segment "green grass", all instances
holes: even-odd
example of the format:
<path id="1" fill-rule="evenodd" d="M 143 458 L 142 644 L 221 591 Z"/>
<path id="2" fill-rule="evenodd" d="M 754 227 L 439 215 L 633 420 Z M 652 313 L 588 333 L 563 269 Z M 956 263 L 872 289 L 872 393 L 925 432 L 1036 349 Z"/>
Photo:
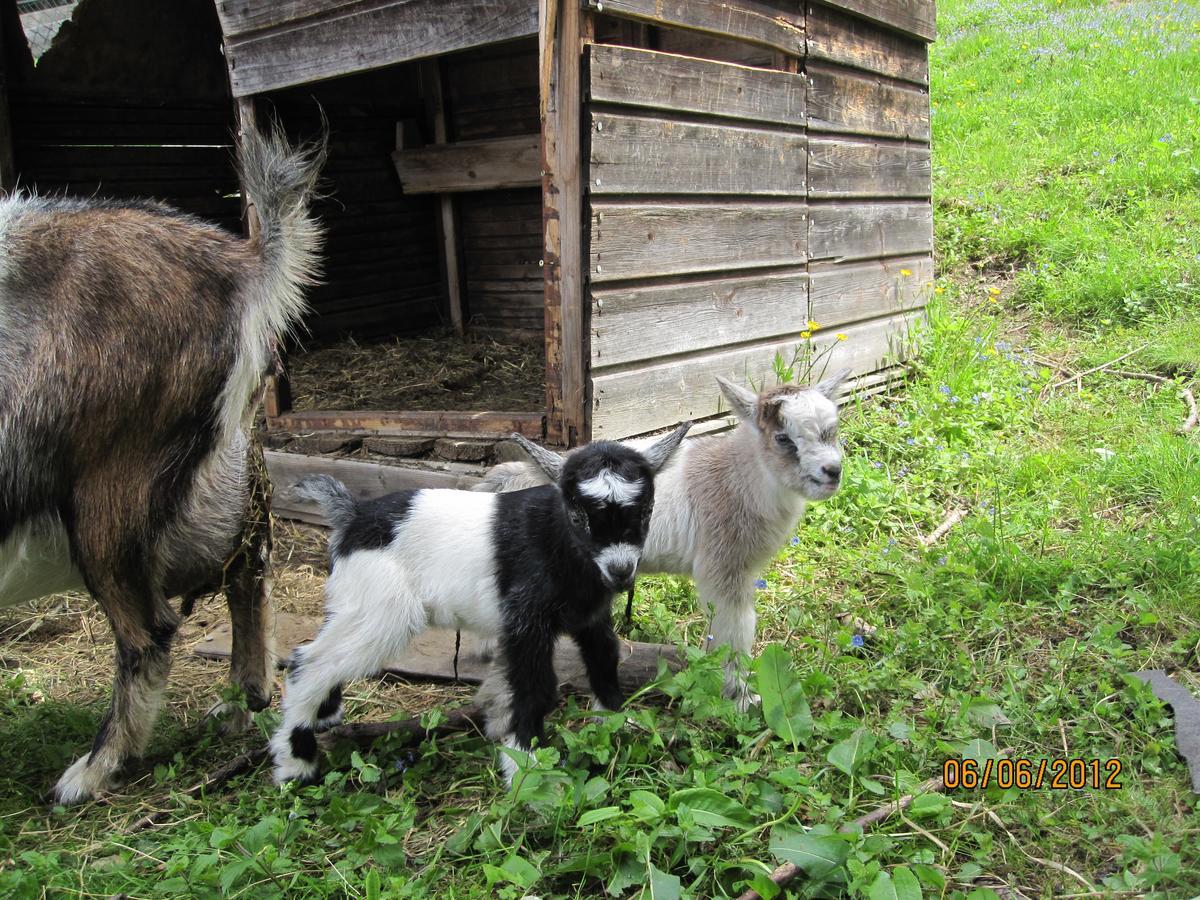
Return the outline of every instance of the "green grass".
<path id="1" fill-rule="evenodd" d="M 196 740 L 170 715 L 156 737 L 154 782 L 138 796 L 171 812 L 162 828 L 136 835 L 112 806 L 52 811 L 34 804 L 67 760 L 58 743 L 84 746 L 100 712 L 38 702 L 36 673 L 9 677 L 2 690 L 0 893 L 234 896 L 633 896 L 733 896 L 788 858 L 808 873 L 792 885 L 797 896 L 994 898 L 1003 884 L 1039 897 L 1089 893 L 1182 897 L 1200 894 L 1200 807 L 1173 741 L 1171 714 L 1129 673 L 1165 667 L 1200 694 L 1200 439 L 1174 434 L 1185 410 L 1175 390 L 1100 372 L 1057 391 L 1058 365 L 1078 372 L 1137 350 L 1120 368 L 1193 379 L 1200 365 L 1200 315 L 1195 298 L 1200 232 L 1195 122 L 1200 112 L 1200 15 L 1184 4 L 942 2 L 933 70 L 937 234 L 942 271 L 921 360 L 903 390 L 846 411 L 847 483 L 836 498 L 815 508 L 763 578 L 760 631 L 768 643 L 756 675 L 765 706 L 741 715 L 719 696 L 720 660 L 696 655 L 683 673 L 661 680 L 667 702 L 641 701 L 598 722 L 572 702 L 555 716 L 552 741 L 512 793 L 497 783 L 490 745 L 463 735 L 412 748 L 382 743 L 365 753 L 342 747 L 328 757 L 322 786 L 276 791 L 261 770 L 201 802 L 170 795 L 251 741 Z M 941 772 L 946 759 L 992 759 L 1002 750 L 1010 757 L 1119 759 L 1121 790 L 958 790 L 920 797 L 906 813 L 861 832 L 852 821 Z M 646 579 L 641 586 L 636 637 L 700 644 L 706 627 L 686 579 Z M 920 543 L 955 508 L 967 515 L 933 548 Z"/>

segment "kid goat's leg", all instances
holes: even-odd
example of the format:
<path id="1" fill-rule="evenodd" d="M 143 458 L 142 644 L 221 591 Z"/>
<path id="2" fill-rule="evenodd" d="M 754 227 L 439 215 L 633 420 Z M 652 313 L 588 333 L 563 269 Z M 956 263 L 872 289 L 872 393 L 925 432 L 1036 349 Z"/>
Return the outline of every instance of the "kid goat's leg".
<path id="1" fill-rule="evenodd" d="M 618 679 L 618 667 L 620 652 L 620 645 L 610 620 L 595 624 L 572 635 L 580 651 L 588 676 L 593 695 L 593 709 L 614 711 L 620 709 L 625 700 Z"/>
<path id="2" fill-rule="evenodd" d="M 314 641 L 295 650 L 285 686 L 282 723 L 271 739 L 275 781 L 282 783 L 294 779 L 314 781 L 318 767 L 317 731 L 340 711 L 341 687 L 345 681 L 366 677 L 378 672 L 389 659 L 399 655 L 425 624 L 424 610 L 418 599 L 405 590 L 403 573 L 384 555 L 387 551 L 363 551 L 339 561 L 326 587 L 327 602 L 326 621 Z"/>
<path id="3" fill-rule="evenodd" d="M 706 649 L 713 650 L 728 644 L 732 653 L 726 668 L 725 695 L 733 699 L 742 712 L 758 700 L 745 682 L 741 657 L 747 655 L 752 651 L 756 625 L 753 584 L 743 572 L 730 573 L 725 572 L 702 571 L 697 573 L 696 582 L 699 597 L 713 612 Z"/>
<path id="4" fill-rule="evenodd" d="M 555 707 L 558 697 L 558 684 L 553 665 L 554 635 L 541 632 L 531 635 L 528 630 L 518 637 L 506 635 L 502 642 L 505 673 L 510 701 L 507 723 L 507 732 L 502 739 L 505 746 L 529 752 L 535 739 L 541 742 L 544 738 L 544 719 Z M 518 764 L 507 754 L 501 752 L 501 767 L 507 783 L 511 785 Z"/>

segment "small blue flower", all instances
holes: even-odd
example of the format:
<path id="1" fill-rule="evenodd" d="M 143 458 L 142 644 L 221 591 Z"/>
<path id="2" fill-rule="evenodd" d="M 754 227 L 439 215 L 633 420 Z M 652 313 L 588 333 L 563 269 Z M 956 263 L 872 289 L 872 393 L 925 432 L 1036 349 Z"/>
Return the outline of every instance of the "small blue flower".
<path id="1" fill-rule="evenodd" d="M 860 648 L 865 645 L 865 641 L 862 635 L 856 634 L 852 636 L 851 643 L 853 647 Z"/>
<path id="2" fill-rule="evenodd" d="M 799 543 L 799 538 L 797 537 L 792 537 L 790 542 L 791 546 L 797 546 Z"/>
<path id="3" fill-rule="evenodd" d="M 938 390 L 943 394 L 947 396 L 951 396 L 952 392 L 951 388 L 947 385 L 941 385 Z"/>
<path id="4" fill-rule="evenodd" d="M 877 461 L 872 462 L 872 467 L 876 469 L 883 469 L 883 463 Z"/>
<path id="5" fill-rule="evenodd" d="M 944 555 L 937 558 L 937 565 L 942 566 L 946 565 L 948 561 L 948 557 Z"/>
<path id="6" fill-rule="evenodd" d="M 755 587 L 760 590 L 767 589 L 767 582 L 763 579 L 757 579 L 755 582 Z"/>
<path id="7" fill-rule="evenodd" d="M 1172 134 L 1168 133 L 1157 139 L 1163 143 L 1170 143 L 1173 139 Z"/>
<path id="8" fill-rule="evenodd" d="M 906 439 L 906 444 L 911 446 L 916 444 L 916 439 L 912 437 L 910 437 Z"/>

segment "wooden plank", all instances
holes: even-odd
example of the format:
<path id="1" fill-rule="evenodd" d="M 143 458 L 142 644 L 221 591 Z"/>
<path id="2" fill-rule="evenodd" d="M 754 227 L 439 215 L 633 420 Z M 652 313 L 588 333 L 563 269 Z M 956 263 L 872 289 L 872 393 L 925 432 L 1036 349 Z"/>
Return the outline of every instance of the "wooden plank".
<path id="1" fill-rule="evenodd" d="M 517 432 L 534 439 L 541 439 L 543 415 L 539 412 L 452 411 L 291 411 L 267 422 L 271 430 L 300 431 L 343 431 L 368 432 L 381 435 L 415 433 L 448 437 L 471 437 L 503 439 Z"/>
<path id="2" fill-rule="evenodd" d="M 933 252 L 932 205 L 927 202 L 853 203 L 814 203 L 809 206 L 808 252 L 811 260 L 835 259 L 841 261 L 903 255 L 917 255 Z"/>
<path id="3" fill-rule="evenodd" d="M 486 4 L 471 0 L 363 0 L 342 4 L 322 2 L 320 13 L 291 23 L 282 22 L 266 30 L 236 32 L 243 27 L 228 15 L 231 9 L 250 5 L 260 10 L 272 0 L 238 0 L 230 4 L 222 24 L 226 34 L 225 49 L 233 96 L 244 96 L 532 35 L 537 31 L 536 9 L 530 0 L 490 0 Z"/>
<path id="4" fill-rule="evenodd" d="M 723 412 L 721 397 L 715 378 L 720 375 L 741 384 L 774 385 L 772 362 L 777 352 L 789 361 L 803 342 L 798 335 L 789 340 L 778 340 L 756 345 L 680 359 L 674 358 L 650 366 L 598 376 L 593 379 L 593 438 L 616 439 L 649 432 L 688 419 L 700 419 Z M 829 372 L 845 364 L 856 374 L 873 371 L 885 365 L 896 333 L 908 324 L 908 320 L 883 319 L 846 329 L 847 339 L 839 342 L 833 333 L 812 342 L 820 349 L 829 341 L 837 345 L 830 354 Z"/>
<path id="5" fill-rule="evenodd" d="M 411 680 L 454 681 L 473 684 L 481 683 L 489 671 L 490 661 L 481 654 L 484 648 L 479 638 L 470 631 L 461 631 L 461 641 L 451 629 L 430 628 L 417 635 L 407 646 L 403 654 L 385 663 L 379 674 L 395 676 Z M 618 659 L 618 679 L 626 693 L 632 693 L 657 677 L 659 659 L 665 659 L 670 667 L 678 671 L 682 664 L 674 647 L 622 639 Z M 314 638 L 323 623 L 323 617 L 280 613 L 275 618 L 274 634 L 279 664 L 283 667 L 294 648 Z M 561 690 L 567 693 L 586 693 L 590 690 L 585 666 L 576 644 L 568 637 L 559 638 L 555 648 L 554 668 Z M 232 649 L 232 630 L 229 622 L 220 622 L 201 636 L 192 646 L 192 652 L 205 659 L 228 660 Z"/>
<path id="6" fill-rule="evenodd" d="M 592 296 L 591 335 L 592 370 L 639 361 L 798 333 L 805 329 L 808 318 L 808 276 L 803 273 L 785 273 L 623 289 L 595 290 Z"/>
<path id="7" fill-rule="evenodd" d="M 934 0 L 820 0 L 821 3 L 836 7 L 928 41 L 933 41 L 936 37 L 935 6 Z"/>
<path id="8" fill-rule="evenodd" d="M 922 307 L 927 303 L 931 293 L 934 273 L 932 257 L 922 256 L 843 264 L 815 264 L 810 270 L 809 306 L 811 319 L 819 323 L 824 332 L 836 331 L 847 324 L 886 315 L 894 315 Z"/>
<path id="9" fill-rule="evenodd" d="M 582 57 L 593 33 L 592 15 L 581 10 L 577 0 L 539 0 L 539 104 L 542 139 L 542 197 L 545 322 L 544 335 L 547 362 L 546 441 L 559 446 L 570 446 L 590 440 L 585 374 L 586 346 L 583 271 L 584 242 L 582 181 L 584 173 L 580 128 L 582 109 Z"/>
<path id="10" fill-rule="evenodd" d="M 464 300 L 462 284 L 462 263 L 458 219 L 453 198 L 442 195 L 439 199 L 439 218 L 440 250 L 443 278 L 451 327 L 460 335 L 464 333 Z M 440 60 L 435 59 L 424 62 L 421 69 L 422 91 L 434 124 L 434 139 L 437 144 L 445 144 L 448 138 L 447 117 L 444 93 L 444 73 Z M 398 148 L 397 154 L 393 154 L 394 161 L 402 148 Z M 406 178 L 401 172 L 402 184 Z M 396 161 L 398 171 L 401 164 Z"/>
<path id="11" fill-rule="evenodd" d="M 829 61 L 927 86 L 929 79 L 928 52 L 925 44 L 921 41 L 886 30 L 871 23 L 820 5 L 810 5 L 806 21 L 808 58 Z"/>
<path id="12" fill-rule="evenodd" d="M 806 138 L 803 134 L 718 125 L 680 122 L 660 118 L 593 112 L 589 124 L 591 143 L 588 189 L 593 196 L 620 194 L 716 194 L 770 196 L 805 196 Z"/>
<path id="13" fill-rule="evenodd" d="M 898 82 L 837 67 L 811 64 L 807 69 L 810 86 L 808 94 L 808 127 L 810 132 L 839 132 L 898 138 L 928 143 L 930 137 L 930 99 L 927 91 Z"/>
<path id="14" fill-rule="evenodd" d="M 775 56 L 784 52 L 765 46 L 747 43 L 697 31 L 689 31 L 673 28 L 654 28 L 655 50 L 692 57 L 761 68 L 772 68 Z M 644 25 L 646 29 L 652 26 Z"/>
<path id="15" fill-rule="evenodd" d="M 679 112 L 686 112 L 803 127 L 805 123 L 806 81 L 800 75 L 678 56 L 652 51 L 609 45 L 592 45 L 589 57 L 589 91 L 592 102 L 604 102 Z"/>
<path id="16" fill-rule="evenodd" d="M 657 25 L 666 25 L 762 45 L 800 56 L 804 54 L 804 36 L 803 15 L 797 4 L 778 4 L 756 0 L 585 0 L 591 10 L 619 16 L 626 16 Z"/>
<path id="17" fill-rule="evenodd" d="M 474 480 L 469 476 L 426 468 L 404 466 L 328 457 L 316 457 L 270 450 L 264 450 L 264 457 L 273 486 L 272 511 L 275 515 L 321 525 L 329 524 L 315 503 L 294 496 L 291 488 L 304 477 L 316 474 L 329 474 L 341 481 L 357 498 L 368 499 L 396 491 L 423 488 L 455 488 Z"/>
<path id="18" fill-rule="evenodd" d="M 426 146 L 419 149 L 395 151 L 392 156 L 406 194 L 461 192 L 535 186 L 540 183 L 540 137 L 535 135 Z"/>
<path id="19" fill-rule="evenodd" d="M 608 202 L 595 202 L 591 211 L 590 273 L 592 282 L 714 271 L 800 264 L 807 258 L 807 235 L 806 206 L 802 203 L 707 204 L 691 203 L 625 205 Z"/>
<path id="20" fill-rule="evenodd" d="M 812 137 L 809 141 L 809 199 L 841 199 L 862 197 L 891 198 L 922 198 L 931 196 L 931 154 L 929 148 L 910 145 Z"/>

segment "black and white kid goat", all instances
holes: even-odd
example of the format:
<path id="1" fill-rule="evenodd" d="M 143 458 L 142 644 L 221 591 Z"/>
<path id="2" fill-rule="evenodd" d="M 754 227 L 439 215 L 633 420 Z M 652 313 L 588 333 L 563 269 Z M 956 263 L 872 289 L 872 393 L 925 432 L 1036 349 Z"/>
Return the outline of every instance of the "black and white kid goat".
<path id="1" fill-rule="evenodd" d="M 543 735 L 544 718 L 556 704 L 558 685 L 552 662 L 556 637 L 569 634 L 579 647 L 598 707 L 617 709 L 624 702 L 617 678 L 619 644 L 611 623 L 612 595 L 632 587 L 653 509 L 655 475 L 670 458 L 691 425 L 687 423 L 639 452 L 619 444 L 597 441 L 565 459 L 514 435 L 553 483 L 513 493 L 489 494 L 444 490 L 403 491 L 358 504 L 335 478 L 319 475 L 299 482 L 296 493 L 319 504 L 332 525 L 331 572 L 326 587 L 326 622 L 313 642 L 295 650 L 283 701 L 284 720 L 271 741 L 276 781 L 314 779 L 317 769 L 316 731 L 341 719 L 341 684 L 376 673 L 427 626 L 465 629 L 498 641 L 496 671 L 506 681 L 487 717 L 487 735 L 525 752 Z M 513 758 L 503 753 L 501 763 L 508 780 L 516 769 Z"/>

